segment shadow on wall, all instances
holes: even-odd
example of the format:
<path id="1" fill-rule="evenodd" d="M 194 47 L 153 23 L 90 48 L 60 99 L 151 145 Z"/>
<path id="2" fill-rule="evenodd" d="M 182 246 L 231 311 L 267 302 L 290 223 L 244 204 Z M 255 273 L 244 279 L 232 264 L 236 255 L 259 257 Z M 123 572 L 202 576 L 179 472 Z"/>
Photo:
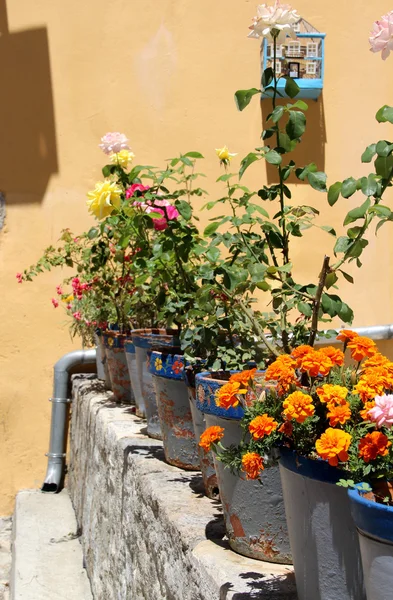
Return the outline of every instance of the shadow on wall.
<path id="1" fill-rule="evenodd" d="M 295 161 L 297 167 L 303 167 L 312 162 L 316 164 L 319 171 L 325 171 L 325 146 L 327 141 L 324 108 L 323 95 L 323 91 L 317 101 L 308 99 L 304 101 L 309 105 L 306 114 L 306 130 L 301 143 L 297 146 L 296 150 L 289 155 L 288 161 L 291 159 Z M 272 104 L 270 99 L 261 100 L 262 124 L 263 129 L 266 129 L 266 118 L 272 111 Z M 268 185 L 278 183 L 278 177 L 277 168 L 265 161 Z M 308 182 L 299 180 L 295 175 L 291 175 L 287 183 L 305 184 Z M 282 105 L 292 101 L 289 99 L 277 99 L 277 105 Z M 265 142 L 268 144 L 272 141 L 269 139 Z M 284 163 L 288 162 L 284 158 Z M 269 124 L 273 124 L 270 120 Z"/>
<path id="2" fill-rule="evenodd" d="M 51 175 L 58 172 L 55 126 L 47 32 L 46 28 L 39 28 L 13 33 L 9 33 L 8 26 L 6 0 L 0 0 L 0 64 L 1 86 L 0 105 L 1 109 L 0 126 L 0 188 L 6 195 L 8 204 L 41 202 Z"/>

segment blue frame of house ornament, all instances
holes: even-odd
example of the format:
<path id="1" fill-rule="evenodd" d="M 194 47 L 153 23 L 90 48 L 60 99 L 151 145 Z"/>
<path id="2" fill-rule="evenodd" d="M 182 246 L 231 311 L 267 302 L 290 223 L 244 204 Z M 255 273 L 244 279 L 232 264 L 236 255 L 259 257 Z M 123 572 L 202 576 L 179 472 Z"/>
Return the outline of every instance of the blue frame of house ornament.
<path id="1" fill-rule="evenodd" d="M 294 80 L 300 88 L 300 92 L 295 99 L 312 99 L 317 100 L 321 93 L 323 88 L 324 79 L 325 53 L 325 41 L 326 33 L 311 32 L 307 33 L 297 33 L 296 38 L 320 38 L 322 41 L 322 57 L 313 57 L 309 59 L 314 61 L 318 60 L 321 61 L 321 78 L 315 79 L 310 79 L 294 78 Z M 266 68 L 268 59 L 267 54 L 268 43 L 266 37 L 263 42 L 263 72 Z M 281 78 L 278 82 L 277 89 L 284 97 L 288 97 L 285 93 L 285 86 L 286 82 L 285 78 Z M 271 98 L 271 95 L 262 93 L 262 98 Z"/>

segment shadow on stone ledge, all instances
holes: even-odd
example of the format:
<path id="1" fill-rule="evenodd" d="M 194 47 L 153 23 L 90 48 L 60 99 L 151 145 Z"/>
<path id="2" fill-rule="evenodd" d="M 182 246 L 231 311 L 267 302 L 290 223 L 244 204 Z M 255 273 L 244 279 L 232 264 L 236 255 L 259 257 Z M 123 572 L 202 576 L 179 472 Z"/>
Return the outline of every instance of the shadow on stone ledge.
<path id="1" fill-rule="evenodd" d="M 289 573 L 286 575 L 279 577 L 272 578 L 255 572 L 247 572 L 240 574 L 240 578 L 247 580 L 247 585 L 250 589 L 249 592 L 243 592 L 235 593 L 231 596 L 231 600 L 260 600 L 268 598 L 271 600 L 287 600 L 287 598 L 293 598 L 293 595 L 288 595 L 288 589 L 296 586 L 294 573 Z M 221 599 L 224 600 L 225 596 Z"/>

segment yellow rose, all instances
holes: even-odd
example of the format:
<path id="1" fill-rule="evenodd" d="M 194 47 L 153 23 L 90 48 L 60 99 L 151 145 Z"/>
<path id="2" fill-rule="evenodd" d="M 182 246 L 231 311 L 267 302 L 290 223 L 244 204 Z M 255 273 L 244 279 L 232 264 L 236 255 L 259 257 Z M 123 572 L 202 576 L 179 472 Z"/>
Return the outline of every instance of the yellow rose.
<path id="1" fill-rule="evenodd" d="M 230 161 L 233 157 L 237 155 L 237 153 L 230 153 L 228 148 L 229 147 L 225 146 L 224 147 L 220 149 L 216 149 L 216 153 L 220 160 L 222 162 L 226 163 Z"/>
<path id="2" fill-rule="evenodd" d="M 95 189 L 87 194 L 89 199 L 87 203 L 90 212 L 95 215 L 98 219 L 102 219 L 110 215 L 115 208 L 119 210 L 121 203 L 121 196 L 122 190 L 116 183 L 108 181 L 96 183 Z"/>
<path id="3" fill-rule="evenodd" d="M 74 300 L 74 296 L 72 295 L 70 295 L 66 297 L 61 300 L 65 303 L 70 303 Z"/>
<path id="4" fill-rule="evenodd" d="M 128 150 L 124 149 L 117 153 L 112 153 L 110 157 L 111 163 L 114 164 L 119 165 L 125 170 L 135 157 L 134 153 Z"/>

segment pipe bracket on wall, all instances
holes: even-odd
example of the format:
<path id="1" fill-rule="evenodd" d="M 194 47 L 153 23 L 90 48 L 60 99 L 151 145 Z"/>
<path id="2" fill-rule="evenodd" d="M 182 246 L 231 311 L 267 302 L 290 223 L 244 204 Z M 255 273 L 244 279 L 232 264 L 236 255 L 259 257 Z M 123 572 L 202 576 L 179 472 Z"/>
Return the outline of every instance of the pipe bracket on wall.
<path id="1" fill-rule="evenodd" d="M 72 401 L 71 399 L 63 398 L 49 398 L 49 402 L 56 403 L 63 403 L 68 404 L 66 403 L 71 403 Z"/>

